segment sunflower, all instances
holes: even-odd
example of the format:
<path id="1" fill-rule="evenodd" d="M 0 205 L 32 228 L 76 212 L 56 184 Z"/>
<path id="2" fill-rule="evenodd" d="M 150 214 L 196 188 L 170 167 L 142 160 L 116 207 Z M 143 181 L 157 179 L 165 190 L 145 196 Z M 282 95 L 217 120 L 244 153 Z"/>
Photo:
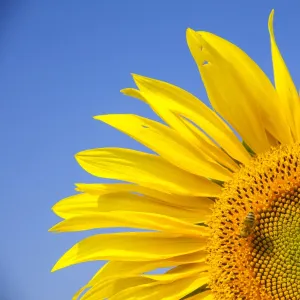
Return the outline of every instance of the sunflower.
<path id="1" fill-rule="evenodd" d="M 191 94 L 178 87 L 165 82 L 133 74 L 138 89 L 127 88 L 121 91 L 126 95 L 134 97 L 148 104 L 166 124 L 159 123 L 139 116 L 126 114 L 104 115 L 95 118 L 123 132 L 152 150 L 156 155 L 127 149 L 107 148 L 87 150 L 77 154 L 76 159 L 83 169 L 95 176 L 118 180 L 118 183 L 77 184 L 77 194 L 62 200 L 53 207 L 54 212 L 64 219 L 50 230 L 60 232 L 82 231 L 98 228 L 121 227 L 133 228 L 132 232 L 93 235 L 79 242 L 64 254 L 54 267 L 53 271 L 75 264 L 90 261 L 104 260 L 108 261 L 73 298 L 77 299 L 86 290 L 81 299 L 88 300 L 109 299 L 113 300 L 206 299 L 253 299 L 257 300 L 286 299 L 300 299 L 300 143 L 300 113 L 299 96 L 274 38 L 272 10 L 268 23 L 270 35 L 275 87 L 254 61 L 235 45 L 211 33 L 187 29 L 187 43 L 199 70 L 213 109 L 208 107 Z M 169 268 L 165 273 L 150 272 L 159 268 Z"/>

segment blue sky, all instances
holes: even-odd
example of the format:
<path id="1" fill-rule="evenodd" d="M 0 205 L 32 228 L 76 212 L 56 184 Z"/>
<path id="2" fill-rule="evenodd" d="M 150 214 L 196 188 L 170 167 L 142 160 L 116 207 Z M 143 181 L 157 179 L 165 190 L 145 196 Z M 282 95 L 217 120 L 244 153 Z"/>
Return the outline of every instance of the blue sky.
<path id="1" fill-rule="evenodd" d="M 117 146 L 145 150 L 142 146 L 108 126 L 92 119 L 94 115 L 110 113 L 134 113 L 151 118 L 156 117 L 144 104 L 119 94 L 120 89 L 134 86 L 129 73 L 136 73 L 167 81 L 185 88 L 207 102 L 206 95 L 196 67 L 187 47 L 185 39 L 186 27 L 210 31 L 228 39 L 244 49 L 271 76 L 272 72 L 267 24 L 268 14 L 275 7 L 275 30 L 278 42 L 297 86 L 300 82 L 299 31 L 300 1 L 202 1 L 198 0 L 184 1 L 159 0 L 145 1 L 132 0 L 124 1 L 73 1 L 15 1 L 11 7 L 1 8 L 0 23 L 0 52 L 1 146 L 0 150 L 2 195 L 0 220 L 2 241 L 0 252 L 0 298 L 4 300 L 61 300 L 70 299 L 74 292 L 89 279 L 102 263 L 90 263 L 79 265 L 51 274 L 50 269 L 60 255 L 88 233 L 52 234 L 46 231 L 59 220 L 51 211 L 52 205 L 59 200 L 73 194 L 75 182 L 97 182 L 97 178 L 93 178 L 79 167 L 74 158 L 75 153 L 84 149 L 109 146 Z"/>

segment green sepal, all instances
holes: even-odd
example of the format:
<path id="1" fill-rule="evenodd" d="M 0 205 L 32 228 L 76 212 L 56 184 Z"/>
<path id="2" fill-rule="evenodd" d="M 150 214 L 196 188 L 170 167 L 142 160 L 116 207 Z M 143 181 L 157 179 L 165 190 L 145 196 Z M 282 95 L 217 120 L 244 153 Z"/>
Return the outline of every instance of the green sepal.
<path id="1" fill-rule="evenodd" d="M 247 151 L 251 156 L 255 156 L 256 154 L 248 145 L 245 141 L 242 141 L 243 146 L 244 146 Z"/>

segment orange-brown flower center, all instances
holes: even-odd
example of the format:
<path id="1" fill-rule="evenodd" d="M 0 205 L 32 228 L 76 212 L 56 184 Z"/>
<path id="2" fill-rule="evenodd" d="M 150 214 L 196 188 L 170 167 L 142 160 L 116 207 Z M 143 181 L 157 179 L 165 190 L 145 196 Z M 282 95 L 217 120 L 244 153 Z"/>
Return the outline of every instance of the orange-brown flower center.
<path id="1" fill-rule="evenodd" d="M 295 145 L 277 147 L 267 153 L 254 157 L 248 166 L 243 167 L 224 188 L 220 198 L 216 203 L 210 224 L 211 236 L 209 247 L 209 263 L 211 267 L 211 279 L 210 286 L 216 299 L 260 299 L 264 300 L 273 299 L 300 299 L 300 160 L 300 145 Z"/>

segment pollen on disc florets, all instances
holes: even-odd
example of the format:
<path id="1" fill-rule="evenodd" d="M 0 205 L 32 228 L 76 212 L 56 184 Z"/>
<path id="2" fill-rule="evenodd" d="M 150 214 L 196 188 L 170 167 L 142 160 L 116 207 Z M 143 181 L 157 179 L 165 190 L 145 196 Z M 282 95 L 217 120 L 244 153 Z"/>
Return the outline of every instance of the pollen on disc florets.
<path id="1" fill-rule="evenodd" d="M 275 299 L 300 299 L 300 152 L 300 148 L 298 144 L 283 146 L 272 149 L 268 152 L 254 157 L 249 164 L 236 173 L 233 179 L 225 185 L 219 200 L 215 204 L 211 221 L 209 225 L 211 232 L 211 239 L 209 245 L 209 262 L 211 269 L 210 287 L 216 299 L 248 299 L 262 300 Z M 255 224 L 250 235 L 243 238 L 240 234 L 243 223 L 250 211 L 255 214 Z"/>

